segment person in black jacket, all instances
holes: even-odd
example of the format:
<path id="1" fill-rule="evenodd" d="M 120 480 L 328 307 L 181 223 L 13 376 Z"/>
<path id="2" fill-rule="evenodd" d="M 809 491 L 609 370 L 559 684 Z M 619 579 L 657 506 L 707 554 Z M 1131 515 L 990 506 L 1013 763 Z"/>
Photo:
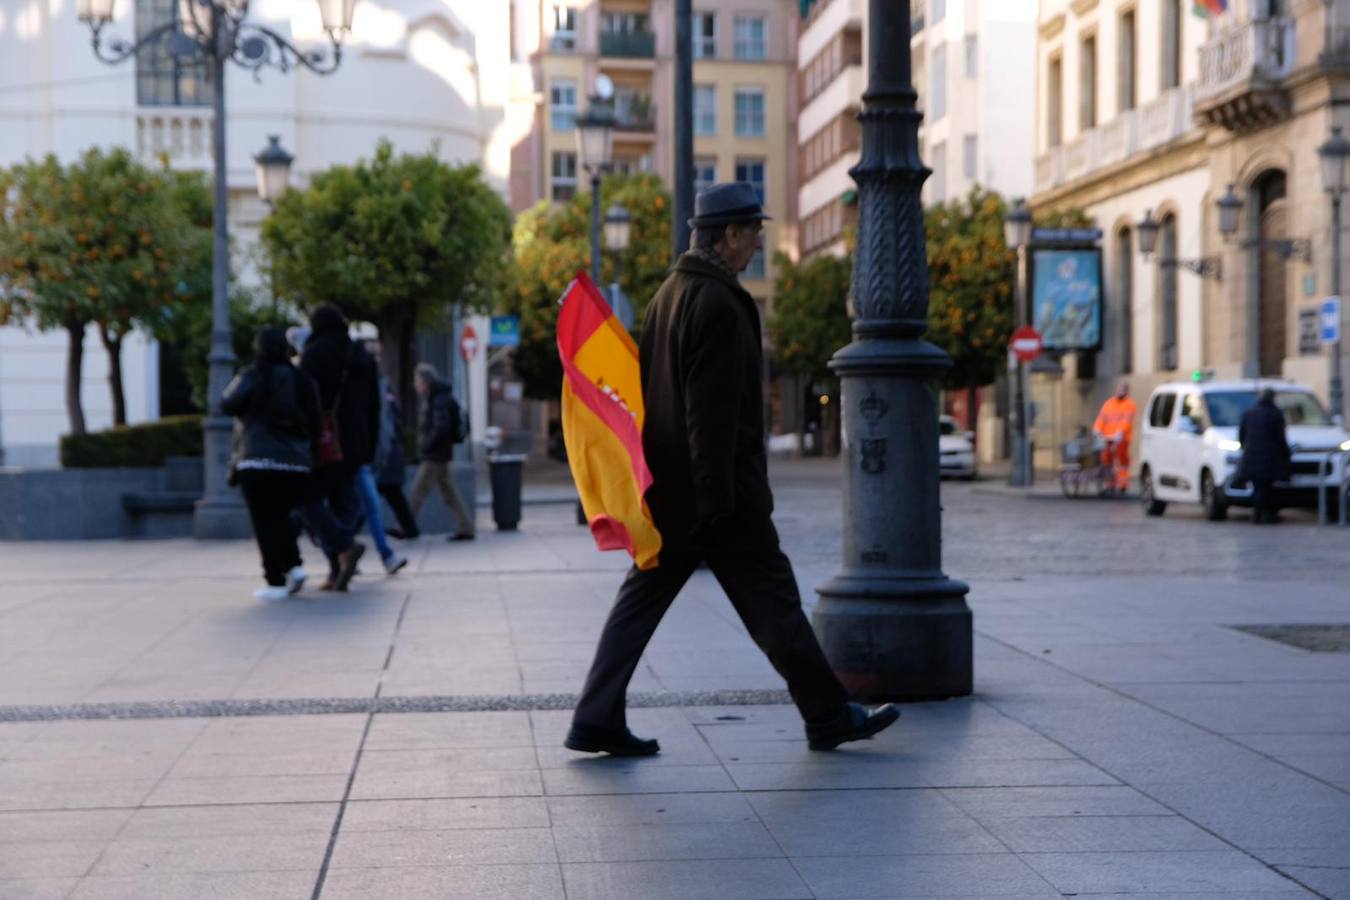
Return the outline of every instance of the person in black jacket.
<path id="1" fill-rule="evenodd" d="M 311 465 L 313 442 L 319 430 L 319 399 L 312 381 L 289 362 L 287 338 L 281 329 L 269 326 L 261 330 L 255 339 L 256 361 L 237 375 L 222 394 L 222 411 L 240 420 L 236 432 L 236 451 L 232 466 L 244 496 L 261 555 L 266 586 L 255 592 L 255 597 L 265 601 L 279 600 L 300 590 L 306 577 L 289 515 L 303 500 Z"/>
<path id="2" fill-rule="evenodd" d="M 1273 482 L 1289 479 L 1291 470 L 1291 453 L 1286 434 L 1286 421 L 1283 413 L 1275 403 L 1273 390 L 1266 388 L 1260 392 L 1257 402 L 1242 415 L 1238 436 L 1242 452 L 1237 479 L 1250 481 L 1253 489 L 1253 524 L 1275 524 L 1278 520 L 1273 494 Z"/>
<path id="3" fill-rule="evenodd" d="M 409 502 L 414 518 L 434 486 L 456 519 L 458 531 L 447 539 L 453 541 L 473 540 L 475 536 L 475 520 L 455 488 L 450 473 L 454 445 L 463 439 L 460 422 L 461 411 L 449 383 L 441 379 L 435 367 L 423 362 L 415 370 L 414 387 L 420 398 L 418 428 L 420 463 L 413 480 Z"/>
<path id="4" fill-rule="evenodd" d="M 642 654 L 666 610 L 701 562 L 706 562 L 757 643 L 783 678 L 805 722 L 809 747 L 828 751 L 847 741 L 870 737 L 895 721 L 899 712 L 890 705 L 871 711 L 847 701 L 847 693 L 832 670 L 801 607 L 796 581 L 771 520 L 773 501 L 768 479 L 762 406 L 762 334 L 757 306 L 737 278 L 760 248 L 763 212 L 754 189 L 746 183 L 714 185 L 696 196 L 692 249 L 681 257 L 648 306 L 640 344 L 640 366 L 645 415 L 642 447 L 654 481 L 645 498 L 663 540 L 657 569 L 631 569 L 606 622 L 564 746 L 574 750 L 636 756 L 659 753 L 658 742 L 635 737 L 626 727 L 625 691 Z"/>
<path id="5" fill-rule="evenodd" d="M 315 309 L 310 318 L 311 332 L 302 351 L 300 368 L 313 379 L 318 388 L 321 410 L 335 417 L 342 460 L 315 467 L 309 497 L 300 510 L 308 528 L 316 536 L 329 562 L 329 576 L 323 587 L 327 590 L 345 591 L 366 547 L 354 539 L 362 510 L 356 484 L 359 469 L 373 460 L 379 411 L 378 379 L 373 362 L 363 348 L 349 339 L 347 321 L 335 306 L 325 304 Z"/>

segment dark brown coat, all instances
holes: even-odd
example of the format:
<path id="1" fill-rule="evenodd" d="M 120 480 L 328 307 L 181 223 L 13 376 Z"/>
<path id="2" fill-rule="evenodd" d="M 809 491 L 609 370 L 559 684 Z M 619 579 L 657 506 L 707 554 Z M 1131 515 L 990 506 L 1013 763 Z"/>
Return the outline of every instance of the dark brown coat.
<path id="1" fill-rule="evenodd" d="M 643 446 L 654 481 L 646 496 L 666 549 L 771 550 L 779 541 L 770 519 L 773 502 L 768 480 L 763 416 L 762 369 L 762 337 L 758 310 L 751 296 L 733 277 L 695 256 L 684 254 L 648 306 L 640 346 L 641 372 L 645 410 Z"/>

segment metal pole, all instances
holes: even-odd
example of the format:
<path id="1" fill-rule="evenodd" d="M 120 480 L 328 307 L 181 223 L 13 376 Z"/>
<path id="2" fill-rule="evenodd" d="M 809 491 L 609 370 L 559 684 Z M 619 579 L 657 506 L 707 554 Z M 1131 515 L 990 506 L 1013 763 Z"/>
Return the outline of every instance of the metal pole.
<path id="1" fill-rule="evenodd" d="M 1341 297 L 1341 193 L 1335 190 L 1332 194 L 1332 258 L 1331 289 L 1334 296 Z M 1338 338 L 1331 347 L 1330 401 L 1333 415 L 1344 417 L 1341 347 L 1340 324 L 1338 322 Z M 1344 302 L 1342 298 L 1342 323 L 1344 320 Z"/>
<path id="2" fill-rule="evenodd" d="M 1009 485 L 1013 487 L 1027 487 L 1031 485 L 1027 428 L 1026 365 L 1019 357 L 1016 363 L 1013 412 L 1014 420 L 1012 458 Z M 1020 328 L 1026 324 L 1026 246 L 1017 246 L 1017 257 L 1015 279 L 1014 313 L 1015 327 Z"/>
<path id="3" fill-rule="evenodd" d="M 693 204 L 693 117 L 692 0 L 675 0 L 675 19 L 674 161 L 673 242 L 672 261 L 689 248 L 690 232 L 688 221 L 692 216 Z"/>
<path id="4" fill-rule="evenodd" d="M 931 699 L 968 695 L 972 689 L 972 616 L 964 598 L 969 588 L 941 572 L 941 521 L 936 383 L 952 365 L 948 356 L 922 337 L 927 328 L 929 281 L 920 190 L 930 171 L 919 160 L 918 130 L 921 121 L 911 80 L 910 3 L 869 0 L 869 84 L 863 96 L 861 160 L 850 172 L 859 187 L 860 215 L 852 281 L 854 341 L 836 353 L 829 366 L 840 378 L 844 463 L 842 572 L 820 587 L 813 623 L 833 668 L 854 696 L 881 699 Z"/>
<path id="5" fill-rule="evenodd" d="M 226 480 L 232 449 L 233 422 L 221 411 L 221 397 L 234 373 L 236 359 L 233 353 L 229 309 L 228 284 L 229 277 L 228 196 L 226 149 L 226 102 L 225 73 L 228 54 L 224 52 L 225 43 L 233 38 L 226 33 L 224 13 L 213 3 L 211 7 L 213 47 L 208 55 L 213 91 L 213 124 L 212 141 L 214 174 L 213 229 L 212 327 L 208 360 L 208 410 L 204 425 L 204 496 L 196 505 L 194 513 L 194 535 L 198 538 L 245 538 L 251 533 L 244 506 L 237 493 L 230 489 Z"/>
<path id="6" fill-rule="evenodd" d="M 601 173 L 598 169 L 590 172 L 591 180 L 591 200 L 590 241 L 591 257 L 590 272 L 592 280 L 599 288 L 601 284 L 600 208 L 601 204 L 600 194 L 601 180 Z"/>

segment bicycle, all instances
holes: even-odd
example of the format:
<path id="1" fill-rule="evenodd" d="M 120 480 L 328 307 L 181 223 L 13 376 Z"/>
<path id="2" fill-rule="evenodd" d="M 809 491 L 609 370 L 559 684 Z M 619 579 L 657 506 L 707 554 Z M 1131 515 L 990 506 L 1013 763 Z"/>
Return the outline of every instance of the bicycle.
<path id="1" fill-rule="evenodd" d="M 1114 487 L 1114 471 L 1105 452 L 1106 443 L 1094 436 L 1081 434 L 1076 439 L 1066 442 L 1061 449 L 1061 463 L 1059 477 L 1062 493 L 1067 498 L 1077 498 L 1081 496 L 1105 497 Z"/>

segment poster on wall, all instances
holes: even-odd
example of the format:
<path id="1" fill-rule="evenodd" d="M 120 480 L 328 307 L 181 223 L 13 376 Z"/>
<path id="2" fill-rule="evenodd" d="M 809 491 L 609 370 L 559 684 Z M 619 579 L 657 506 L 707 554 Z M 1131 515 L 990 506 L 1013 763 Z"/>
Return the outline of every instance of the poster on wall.
<path id="1" fill-rule="evenodd" d="M 1101 250 L 1096 248 L 1055 249 L 1041 248 L 1032 250 L 1031 274 L 1032 320 L 1035 328 L 1041 333 L 1044 349 L 1059 351 L 1098 350 L 1102 340 L 1102 279 Z"/>

